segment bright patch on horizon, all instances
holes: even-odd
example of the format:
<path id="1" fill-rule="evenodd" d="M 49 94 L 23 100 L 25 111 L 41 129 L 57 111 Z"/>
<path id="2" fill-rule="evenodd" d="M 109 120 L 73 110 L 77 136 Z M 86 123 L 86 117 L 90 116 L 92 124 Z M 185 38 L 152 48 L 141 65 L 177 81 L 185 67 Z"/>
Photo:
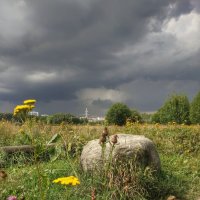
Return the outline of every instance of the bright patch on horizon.
<path id="1" fill-rule="evenodd" d="M 126 100 L 126 96 L 124 95 L 122 91 L 112 89 L 100 88 L 87 88 L 77 92 L 78 99 L 79 98 L 83 100 L 91 101 L 91 102 L 95 100 L 109 100 L 113 102 L 122 102 Z"/>

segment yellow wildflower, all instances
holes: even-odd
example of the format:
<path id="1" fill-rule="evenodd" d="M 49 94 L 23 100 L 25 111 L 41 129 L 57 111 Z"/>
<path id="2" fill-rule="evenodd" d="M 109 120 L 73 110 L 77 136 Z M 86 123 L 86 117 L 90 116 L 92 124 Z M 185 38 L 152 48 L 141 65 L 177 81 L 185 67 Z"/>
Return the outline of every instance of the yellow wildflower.
<path id="1" fill-rule="evenodd" d="M 28 100 L 26 100 L 24 101 L 24 105 L 17 105 L 14 109 L 14 116 L 18 114 L 19 113 L 27 113 L 33 109 L 34 108 L 35 108 L 34 102 L 35 104 L 36 100 L 30 99 Z"/>
<path id="2" fill-rule="evenodd" d="M 36 100 L 32 99 L 27 99 L 29 100 L 24 100 L 24 104 L 28 104 L 28 105 L 36 103 Z"/>
<path id="3" fill-rule="evenodd" d="M 23 111 L 27 112 L 27 111 L 31 109 L 30 106 L 26 105 L 17 105 L 14 109 L 14 115 L 15 115 L 20 112 Z"/>
<path id="4" fill-rule="evenodd" d="M 79 179 L 73 176 L 68 176 L 70 177 L 64 177 L 58 178 L 54 180 L 53 179 L 53 183 L 59 183 L 65 185 L 72 185 L 73 186 L 81 184 L 80 183 Z"/>
<path id="5" fill-rule="evenodd" d="M 17 132 L 20 134 L 25 134 L 24 128 L 23 130 L 22 128 Z"/>

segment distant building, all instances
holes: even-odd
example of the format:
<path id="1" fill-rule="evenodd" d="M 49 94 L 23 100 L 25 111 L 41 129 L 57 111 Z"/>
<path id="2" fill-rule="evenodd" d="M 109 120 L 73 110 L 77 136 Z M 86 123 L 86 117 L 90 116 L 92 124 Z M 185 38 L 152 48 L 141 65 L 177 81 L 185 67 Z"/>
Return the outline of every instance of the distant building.
<path id="1" fill-rule="evenodd" d="M 78 118 L 83 119 L 87 119 L 89 123 L 90 122 L 100 122 L 105 120 L 105 117 L 93 116 L 90 115 L 88 110 L 87 107 L 86 107 L 84 115 L 83 115 Z"/>
<path id="2" fill-rule="evenodd" d="M 39 116 L 39 112 L 34 111 L 30 111 L 28 114 L 32 116 Z"/>
<path id="3" fill-rule="evenodd" d="M 42 117 L 46 117 L 50 115 L 47 114 L 41 114 Z"/>
<path id="4" fill-rule="evenodd" d="M 104 121 L 106 119 L 103 117 L 89 117 L 88 120 L 90 122 L 97 122 Z"/>

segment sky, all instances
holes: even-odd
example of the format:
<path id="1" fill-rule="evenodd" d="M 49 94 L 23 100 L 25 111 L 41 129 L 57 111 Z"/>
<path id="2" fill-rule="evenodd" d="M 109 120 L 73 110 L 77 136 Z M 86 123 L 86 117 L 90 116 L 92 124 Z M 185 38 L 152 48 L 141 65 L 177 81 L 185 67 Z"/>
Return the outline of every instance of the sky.
<path id="1" fill-rule="evenodd" d="M 121 102 L 141 112 L 151 112 L 157 110 L 172 93 L 187 95 L 190 101 L 200 90 L 200 0 L 91 0 L 0 0 L 0 112 L 12 112 L 15 105 L 20 104 L 27 99 L 37 99 L 36 110 L 42 114 L 67 113 L 78 115 L 84 114 L 86 106 L 90 115 L 103 116 L 113 103 Z"/>

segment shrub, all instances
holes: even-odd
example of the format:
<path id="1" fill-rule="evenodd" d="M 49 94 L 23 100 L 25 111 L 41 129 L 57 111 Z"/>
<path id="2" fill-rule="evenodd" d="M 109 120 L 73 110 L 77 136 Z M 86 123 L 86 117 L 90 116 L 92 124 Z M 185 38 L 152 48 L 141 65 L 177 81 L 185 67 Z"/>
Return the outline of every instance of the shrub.
<path id="1" fill-rule="evenodd" d="M 191 123 L 195 124 L 199 123 L 197 124 L 200 124 L 200 91 L 194 98 L 191 103 L 190 110 L 190 117 Z"/>
<path id="2" fill-rule="evenodd" d="M 128 106 L 122 103 L 116 103 L 112 105 L 109 109 L 106 115 L 106 119 L 109 124 L 113 124 L 121 126 L 126 124 L 126 120 L 131 117 L 131 111 L 128 107 Z"/>
<path id="3" fill-rule="evenodd" d="M 62 124 L 60 123 L 64 122 L 68 124 L 82 124 L 86 122 L 84 119 L 80 119 L 69 113 L 65 114 L 66 113 L 56 113 L 58 114 L 51 115 L 47 117 L 47 123 L 50 124 Z"/>
<path id="4" fill-rule="evenodd" d="M 152 118 L 152 121 L 155 122 L 162 123 L 175 122 L 179 124 L 186 123 L 184 124 L 188 124 L 190 123 L 189 116 L 190 105 L 187 97 L 183 95 L 172 95 L 158 111 L 157 114 L 156 112 Z"/>
<path id="5" fill-rule="evenodd" d="M 153 113 L 141 113 L 141 117 L 143 122 L 150 123 L 151 123 L 152 119 Z"/>
<path id="6" fill-rule="evenodd" d="M 13 114 L 11 113 L 0 113 L 0 120 L 2 120 L 11 121 L 13 118 Z"/>
<path id="7" fill-rule="evenodd" d="M 130 121 L 133 122 L 142 122 L 143 120 L 142 121 L 142 116 L 140 114 L 137 110 L 131 110 L 131 116 L 129 118 Z"/>

